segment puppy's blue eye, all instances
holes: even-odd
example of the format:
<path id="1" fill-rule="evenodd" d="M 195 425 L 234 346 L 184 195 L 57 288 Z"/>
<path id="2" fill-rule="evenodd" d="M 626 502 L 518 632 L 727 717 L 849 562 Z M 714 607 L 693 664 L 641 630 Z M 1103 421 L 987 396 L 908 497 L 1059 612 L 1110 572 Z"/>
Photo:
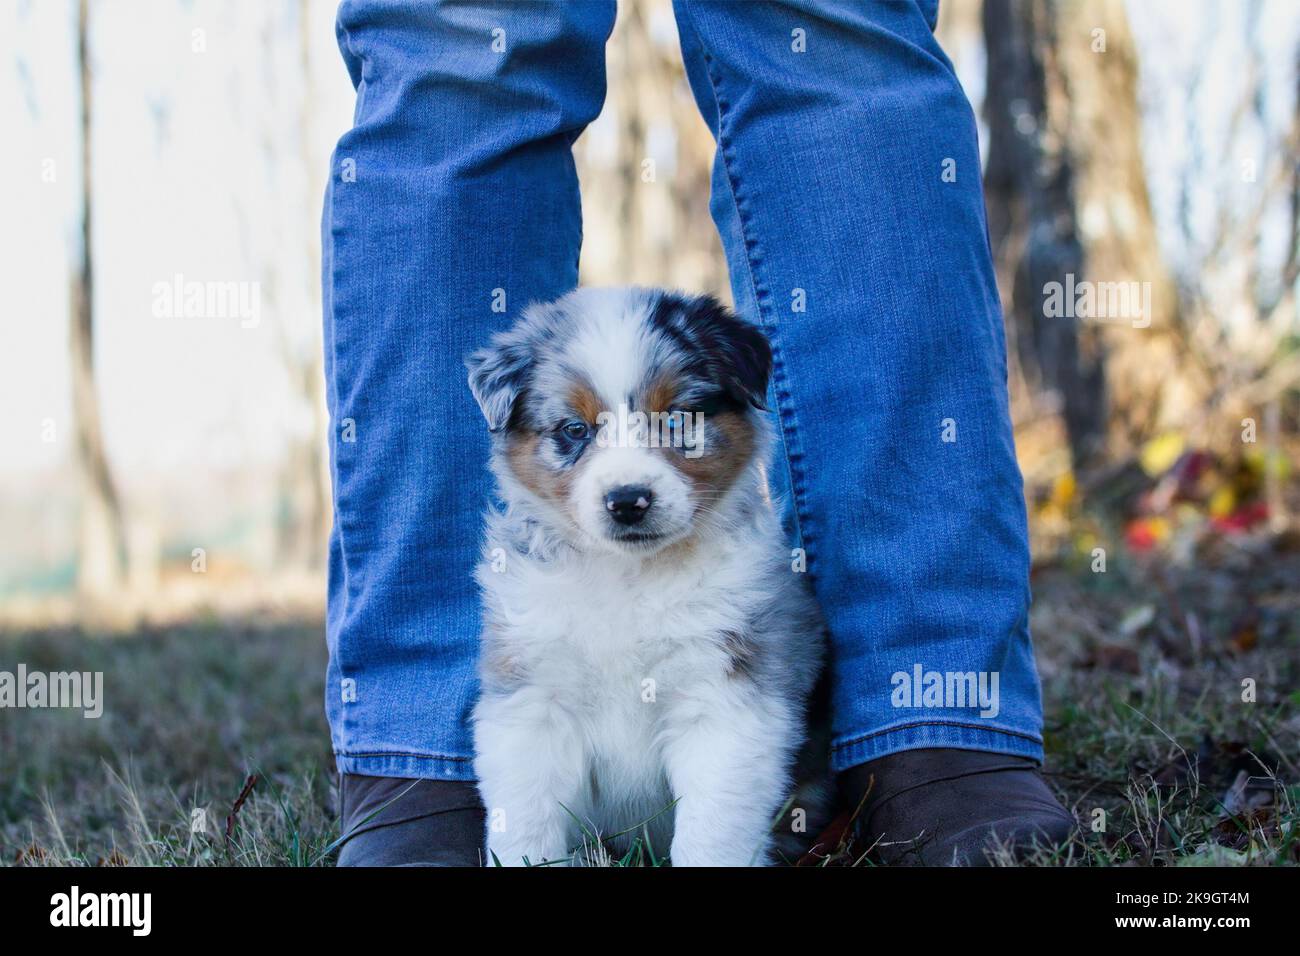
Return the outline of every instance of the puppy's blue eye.
<path id="1" fill-rule="evenodd" d="M 585 439 L 589 432 L 588 426 L 585 422 L 579 421 L 572 421 L 565 424 L 562 430 L 567 437 L 575 441 L 579 441 Z"/>

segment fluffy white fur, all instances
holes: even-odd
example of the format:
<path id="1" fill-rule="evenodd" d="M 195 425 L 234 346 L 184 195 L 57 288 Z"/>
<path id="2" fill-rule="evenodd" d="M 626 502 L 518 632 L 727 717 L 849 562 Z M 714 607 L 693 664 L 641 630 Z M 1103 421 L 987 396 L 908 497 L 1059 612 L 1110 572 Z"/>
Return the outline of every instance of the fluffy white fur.
<path id="1" fill-rule="evenodd" d="M 752 410 L 758 450 L 722 499 L 701 502 L 663 456 L 642 448 L 593 448 L 573 486 L 573 508 L 560 510 L 531 492 L 513 474 L 499 443 L 492 465 L 507 509 L 489 511 L 485 557 L 477 572 L 485 603 L 481 697 L 474 715 L 476 771 L 488 814 L 488 850 L 503 865 L 569 860 L 587 832 L 607 838 L 644 822 L 656 854 L 668 850 L 674 866 L 765 864 L 773 857 L 773 829 L 789 831 L 794 759 L 805 740 L 805 708 L 821 659 L 821 624 L 811 599 L 791 567 L 790 552 L 765 490 L 762 462 L 767 460 L 770 437 L 764 415 Z M 563 346 L 566 359 L 579 364 L 611 410 L 638 386 L 652 351 L 664 348 L 646 335 L 643 292 L 579 292 L 564 300 L 564 321 L 583 329 Z M 608 488 L 627 483 L 650 484 L 672 534 L 654 551 L 611 542 L 600 533 L 600 501 Z"/>

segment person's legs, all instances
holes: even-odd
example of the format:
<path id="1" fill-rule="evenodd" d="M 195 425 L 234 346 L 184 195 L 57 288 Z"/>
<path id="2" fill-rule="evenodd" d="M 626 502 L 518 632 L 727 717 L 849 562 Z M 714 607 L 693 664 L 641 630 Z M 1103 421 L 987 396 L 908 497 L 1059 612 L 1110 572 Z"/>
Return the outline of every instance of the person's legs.
<path id="1" fill-rule="evenodd" d="M 615 17 L 613 0 L 574 4 L 428 3 L 358 0 L 340 5 L 338 41 L 357 92 L 354 127 L 340 139 L 333 158 L 322 229 L 326 380 L 335 507 L 329 563 L 327 710 L 338 767 L 346 775 L 470 781 L 472 746 L 467 720 L 476 692 L 475 666 L 479 610 L 471 569 L 479 552 L 482 508 L 488 499 L 487 436 L 464 379 L 463 356 L 514 321 L 528 302 L 555 298 L 575 287 L 582 222 L 571 143 L 600 110 L 605 90 L 604 47 Z"/>
<path id="2" fill-rule="evenodd" d="M 1014 453 L 1007 402 L 1004 334 L 986 230 L 974 116 L 949 63 L 931 34 L 935 4 L 910 2 L 735 3 L 674 0 L 688 77 L 718 143 L 711 205 L 726 248 L 738 309 L 763 325 L 774 347 L 773 398 L 784 454 L 775 466 L 778 487 L 789 488 L 800 545 L 831 634 L 833 765 L 839 772 L 896 753 L 943 747 L 949 773 L 968 759 L 988 773 L 984 752 L 1041 760 L 1041 705 L 1028 628 L 1028 547 L 1022 483 Z"/>

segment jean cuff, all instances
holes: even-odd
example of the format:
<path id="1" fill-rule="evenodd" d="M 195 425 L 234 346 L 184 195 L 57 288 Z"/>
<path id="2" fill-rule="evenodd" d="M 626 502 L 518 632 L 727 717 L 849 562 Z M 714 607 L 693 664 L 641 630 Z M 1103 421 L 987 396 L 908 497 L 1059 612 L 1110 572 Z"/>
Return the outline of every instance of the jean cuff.
<path id="1" fill-rule="evenodd" d="M 908 723 L 864 734 L 849 735 L 832 746 L 832 770 L 838 772 L 885 755 L 910 749 L 937 748 L 967 749 L 1026 757 L 1042 763 L 1043 748 L 1040 736 L 1021 731 L 953 721 L 926 721 Z"/>
<path id="2" fill-rule="evenodd" d="M 475 777 L 471 757 L 392 752 L 345 753 L 335 751 L 336 766 L 341 773 L 367 776 L 432 779 L 460 781 L 474 781 Z"/>

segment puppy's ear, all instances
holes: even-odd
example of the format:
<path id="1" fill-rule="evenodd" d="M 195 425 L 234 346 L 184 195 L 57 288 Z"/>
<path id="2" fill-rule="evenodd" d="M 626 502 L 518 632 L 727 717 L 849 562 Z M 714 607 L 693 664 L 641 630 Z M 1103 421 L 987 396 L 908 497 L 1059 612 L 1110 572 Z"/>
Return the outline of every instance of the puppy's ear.
<path id="1" fill-rule="evenodd" d="M 772 355 L 769 343 L 761 330 L 741 319 L 711 296 L 705 295 L 688 300 L 684 306 L 685 319 L 718 378 L 736 400 L 747 403 L 760 410 L 767 411 L 766 392 L 772 369 Z"/>
<path id="2" fill-rule="evenodd" d="M 501 432 L 509 423 L 515 403 L 524 387 L 533 358 L 532 350 L 526 339 L 515 333 L 505 333 L 495 336 L 491 345 L 476 351 L 466 358 L 465 363 L 469 373 L 468 380 L 470 388 L 492 432 Z"/>

